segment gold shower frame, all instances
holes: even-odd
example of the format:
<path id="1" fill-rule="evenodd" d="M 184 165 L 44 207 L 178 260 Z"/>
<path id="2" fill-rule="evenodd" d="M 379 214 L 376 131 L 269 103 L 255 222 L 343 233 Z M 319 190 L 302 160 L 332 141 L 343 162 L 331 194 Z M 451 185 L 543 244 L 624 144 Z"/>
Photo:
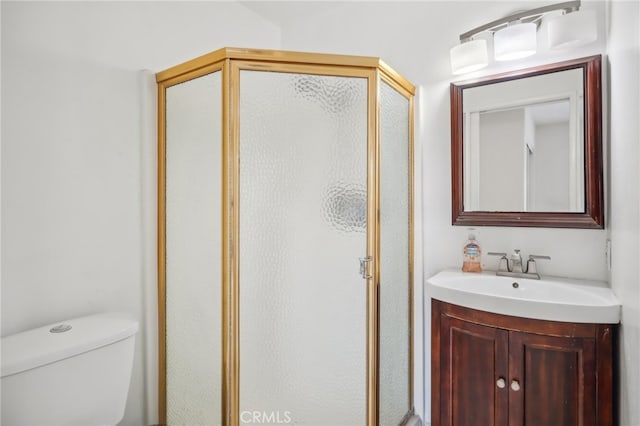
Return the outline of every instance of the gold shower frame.
<path id="1" fill-rule="evenodd" d="M 377 426 L 379 422 L 379 347 L 380 221 L 380 120 L 379 83 L 383 81 L 409 100 L 409 349 L 409 405 L 403 424 L 414 414 L 413 401 L 414 394 L 413 295 L 413 263 L 414 151 L 413 124 L 415 88 L 411 83 L 378 58 L 368 57 L 251 49 L 223 48 L 157 73 L 158 141 L 158 272 L 159 387 L 158 402 L 160 424 L 166 425 L 166 279 L 165 180 L 166 176 L 165 137 L 165 94 L 168 87 L 218 71 L 222 71 L 222 182 L 231 182 L 223 186 L 222 197 L 222 345 L 222 424 L 232 426 L 239 425 L 239 280 L 239 244 L 231 244 L 239 239 L 239 114 L 238 107 L 240 70 L 284 72 L 366 78 L 368 83 L 367 152 L 367 255 L 373 258 L 369 271 L 372 276 L 367 282 L 367 356 L 367 426 Z"/>

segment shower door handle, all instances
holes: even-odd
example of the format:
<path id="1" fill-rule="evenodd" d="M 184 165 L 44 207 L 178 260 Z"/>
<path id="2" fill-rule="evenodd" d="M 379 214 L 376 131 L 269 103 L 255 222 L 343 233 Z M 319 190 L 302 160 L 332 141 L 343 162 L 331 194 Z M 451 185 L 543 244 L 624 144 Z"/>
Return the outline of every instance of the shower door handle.
<path id="1" fill-rule="evenodd" d="M 371 261 L 372 261 L 372 256 L 368 256 L 363 258 L 359 258 L 360 264 L 360 275 L 361 275 L 363 279 L 369 279 L 373 276 L 369 274 L 369 270 L 368 266 Z"/>

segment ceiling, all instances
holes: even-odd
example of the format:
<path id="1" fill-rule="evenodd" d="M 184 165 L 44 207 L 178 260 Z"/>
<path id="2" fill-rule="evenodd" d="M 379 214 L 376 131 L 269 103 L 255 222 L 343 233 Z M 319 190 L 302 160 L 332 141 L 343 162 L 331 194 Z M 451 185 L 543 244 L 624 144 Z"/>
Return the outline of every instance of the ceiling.
<path id="1" fill-rule="evenodd" d="M 310 15 L 316 17 L 339 8 L 347 3 L 354 2 L 364 2 L 365 0 L 284 0 L 277 1 L 270 0 L 235 0 L 263 18 L 270 21 L 279 26 L 287 26 L 296 22 Z M 498 6 L 504 10 L 503 15 L 506 16 L 524 10 L 537 7 L 548 2 L 539 0 L 498 0 L 494 6 Z M 473 0 L 461 1 L 449 0 L 450 3 L 457 3 L 468 9 L 470 4 L 474 2 L 478 2 L 483 0 Z M 409 3 L 429 2 L 434 0 L 410 0 Z M 384 0 L 372 0 L 377 3 L 386 1 Z M 393 2 L 399 0 L 385 0 Z"/>
<path id="2" fill-rule="evenodd" d="M 255 13 L 281 27 L 290 25 L 309 15 L 316 16 L 326 13 L 339 7 L 345 3 L 342 1 L 280 1 L 258 0 L 240 0 L 239 3 L 251 10 Z"/>

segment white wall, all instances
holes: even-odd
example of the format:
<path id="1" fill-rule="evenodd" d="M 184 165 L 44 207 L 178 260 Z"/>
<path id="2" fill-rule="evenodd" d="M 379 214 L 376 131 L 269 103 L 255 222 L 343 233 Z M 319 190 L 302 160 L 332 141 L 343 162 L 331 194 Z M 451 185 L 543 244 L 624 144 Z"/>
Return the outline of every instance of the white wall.
<path id="1" fill-rule="evenodd" d="M 619 387 L 620 421 L 621 426 L 636 426 L 640 425 L 640 343 L 640 174 L 640 150 L 637 145 L 640 138 L 639 112 L 640 107 L 640 3 L 615 1 L 608 4 L 607 26 L 609 37 L 608 43 L 609 65 L 609 125 L 608 129 L 610 157 L 610 190 L 609 194 L 610 212 L 608 223 L 612 244 L 612 260 L 611 285 L 622 302 L 622 323 L 620 333 L 620 383 Z"/>
<path id="2" fill-rule="evenodd" d="M 524 202 L 525 174 L 524 154 L 525 146 L 525 108 L 518 108 L 509 110 L 484 112 L 479 115 L 479 136 L 477 140 L 478 147 L 478 161 L 472 158 L 470 162 L 477 162 L 478 172 L 478 203 L 477 210 L 484 211 L 523 211 L 525 206 Z"/>
<path id="3" fill-rule="evenodd" d="M 532 211 L 570 211 L 570 189 L 571 181 L 569 175 L 570 151 L 568 142 L 570 137 L 569 125 L 568 121 L 559 123 L 543 124 L 535 126 L 536 143 L 534 152 L 529 156 L 530 162 L 530 173 L 533 173 L 534 177 L 531 187 L 531 205 L 529 206 Z"/>
<path id="4" fill-rule="evenodd" d="M 142 327 L 138 336 L 132 382 L 123 425 L 139 425 L 157 422 L 156 326 L 155 187 L 155 97 L 153 73 L 139 73 L 142 68 L 155 72 L 224 46 L 279 47 L 280 30 L 239 4 L 196 2 L 1 2 L 2 9 L 2 332 L 3 336 L 70 317 L 108 310 L 128 311 L 140 320 Z"/>

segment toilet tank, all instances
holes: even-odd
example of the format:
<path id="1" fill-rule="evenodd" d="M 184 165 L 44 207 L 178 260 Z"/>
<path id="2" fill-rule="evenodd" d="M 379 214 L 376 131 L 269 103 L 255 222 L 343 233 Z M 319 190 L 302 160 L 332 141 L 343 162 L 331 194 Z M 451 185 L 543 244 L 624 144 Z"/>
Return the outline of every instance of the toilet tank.
<path id="1" fill-rule="evenodd" d="M 139 324 L 127 314 L 107 313 L 77 318 L 4 337 L 1 342 L 1 371 L 2 425 L 83 425 L 115 425 L 122 419 L 128 392 L 133 362 L 135 336 Z"/>

